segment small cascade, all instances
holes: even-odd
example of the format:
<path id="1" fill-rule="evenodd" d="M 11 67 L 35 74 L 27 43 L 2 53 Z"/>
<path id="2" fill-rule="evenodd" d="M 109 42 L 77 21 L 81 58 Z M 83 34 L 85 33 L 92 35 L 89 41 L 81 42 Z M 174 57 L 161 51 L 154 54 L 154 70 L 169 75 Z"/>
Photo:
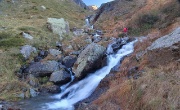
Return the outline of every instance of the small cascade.
<path id="1" fill-rule="evenodd" d="M 64 91 L 63 91 L 59 94 L 52 97 L 50 97 L 56 101 L 49 103 L 45 104 L 47 105 L 41 109 L 56 110 L 74 110 L 74 104 L 84 99 L 89 97 L 94 91 L 100 82 L 106 75 L 110 73 L 111 69 L 117 65 L 124 57 L 133 52 L 133 44 L 137 41 L 133 41 L 131 42 L 126 44 L 122 46 L 123 47 L 114 54 L 113 52 L 112 45 L 112 44 L 109 45 L 106 53 L 108 54 L 107 59 L 108 65 L 98 70 L 94 73 L 93 73 L 86 78 L 80 81 L 75 84 L 68 87 L 69 84 L 65 85 L 63 88 Z"/>

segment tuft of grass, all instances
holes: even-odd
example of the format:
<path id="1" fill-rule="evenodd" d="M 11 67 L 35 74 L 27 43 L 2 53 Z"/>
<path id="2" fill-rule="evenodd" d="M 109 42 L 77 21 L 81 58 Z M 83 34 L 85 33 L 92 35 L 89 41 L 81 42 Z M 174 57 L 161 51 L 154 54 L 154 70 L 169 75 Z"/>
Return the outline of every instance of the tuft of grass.
<path id="1" fill-rule="evenodd" d="M 25 40 L 21 38 L 13 37 L 10 38 L 1 40 L 0 43 L 0 47 L 6 48 L 15 47 L 21 46 L 25 44 Z"/>
<path id="2" fill-rule="evenodd" d="M 37 29 L 33 27 L 27 26 L 21 26 L 23 27 L 19 27 L 18 29 L 25 32 L 32 31 L 37 31 Z"/>

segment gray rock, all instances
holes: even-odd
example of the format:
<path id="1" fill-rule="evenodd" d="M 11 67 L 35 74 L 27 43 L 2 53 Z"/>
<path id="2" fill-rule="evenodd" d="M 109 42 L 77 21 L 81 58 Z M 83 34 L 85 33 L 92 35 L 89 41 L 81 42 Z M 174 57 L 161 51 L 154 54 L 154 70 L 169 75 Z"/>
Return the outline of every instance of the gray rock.
<path id="1" fill-rule="evenodd" d="M 77 56 L 83 51 L 79 50 L 81 51 L 74 51 L 69 54 L 71 55 L 76 55 Z"/>
<path id="2" fill-rule="evenodd" d="M 56 85 L 52 85 L 47 87 L 46 88 L 49 93 L 60 93 L 61 91 L 60 87 Z"/>
<path id="3" fill-rule="evenodd" d="M 49 53 L 54 56 L 57 56 L 61 54 L 62 52 L 58 50 L 54 49 L 49 49 Z"/>
<path id="4" fill-rule="evenodd" d="M 33 38 L 31 35 L 23 32 L 22 34 L 24 38 L 32 40 Z"/>
<path id="5" fill-rule="evenodd" d="M 89 38 L 84 41 L 88 44 L 92 43 L 92 39 L 90 38 Z"/>
<path id="6" fill-rule="evenodd" d="M 48 26 L 48 30 L 49 28 L 53 33 L 57 34 L 61 37 L 63 37 L 63 34 L 69 34 L 70 29 L 69 28 L 69 23 L 68 22 L 64 20 L 64 18 L 59 19 L 55 18 L 48 18 L 47 22 Z"/>
<path id="7" fill-rule="evenodd" d="M 18 98 L 25 99 L 25 95 L 26 94 L 22 93 L 17 96 L 20 97 Z"/>
<path id="8" fill-rule="evenodd" d="M 54 71 L 58 71 L 59 69 L 59 63 L 55 61 L 49 61 L 45 62 L 37 62 L 33 63 L 23 71 L 25 71 L 25 73 L 29 73 L 32 74 L 37 77 L 39 76 L 43 77 L 46 76 L 50 76 Z"/>
<path id="9" fill-rule="evenodd" d="M 64 84 L 69 82 L 70 80 L 71 82 L 71 75 L 67 72 L 65 70 L 61 70 L 59 71 L 53 72 L 50 77 L 50 81 L 56 84 Z"/>
<path id="10" fill-rule="evenodd" d="M 66 56 L 63 60 L 62 64 L 66 66 L 68 68 L 74 67 L 73 66 L 77 59 L 77 57 L 73 56 Z"/>
<path id="11" fill-rule="evenodd" d="M 100 35 L 96 34 L 93 36 L 93 42 L 97 43 L 101 41 L 102 39 Z"/>
<path id="12" fill-rule="evenodd" d="M 84 34 L 84 29 L 77 29 L 73 31 L 73 34 L 76 36 L 83 36 Z"/>
<path id="13" fill-rule="evenodd" d="M 168 35 L 166 35 L 158 39 L 152 43 L 153 44 L 146 49 L 151 50 L 162 48 L 166 48 L 172 46 L 172 45 L 177 43 L 180 42 L 180 27 L 178 27 L 178 28 L 173 31 L 173 32 Z"/>
<path id="14" fill-rule="evenodd" d="M 34 89 L 30 88 L 30 95 L 31 97 L 35 97 L 38 96 L 39 92 L 36 92 Z"/>
<path id="15" fill-rule="evenodd" d="M 46 9 L 46 7 L 42 5 L 42 6 L 39 7 L 40 12 L 41 11 L 45 11 Z"/>
<path id="16" fill-rule="evenodd" d="M 103 59 L 101 59 L 105 52 L 106 48 L 102 46 L 95 43 L 92 43 L 90 44 L 82 51 L 73 67 L 73 72 L 74 72 L 76 77 L 79 78 L 81 78 L 87 75 L 88 73 L 89 72 L 96 69 L 100 68 L 102 66 L 101 64 L 101 60 Z"/>
<path id="17" fill-rule="evenodd" d="M 35 47 L 33 47 L 29 45 L 24 45 L 26 46 L 22 46 L 20 51 L 24 58 L 27 59 L 29 58 L 32 52 L 36 53 L 37 52 Z"/>
<path id="18" fill-rule="evenodd" d="M 31 73 L 28 77 L 28 83 L 33 87 L 38 87 L 39 86 L 39 82 L 37 78 L 35 78 Z"/>

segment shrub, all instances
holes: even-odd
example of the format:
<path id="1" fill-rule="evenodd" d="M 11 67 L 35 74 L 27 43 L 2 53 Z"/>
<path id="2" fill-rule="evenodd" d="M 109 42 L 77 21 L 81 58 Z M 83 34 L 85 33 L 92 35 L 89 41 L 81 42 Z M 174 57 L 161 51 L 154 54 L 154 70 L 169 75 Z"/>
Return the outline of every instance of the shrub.
<path id="1" fill-rule="evenodd" d="M 141 16 L 140 15 L 138 23 L 141 25 L 143 24 L 147 24 L 152 25 L 156 23 L 158 21 L 159 17 L 157 15 L 151 14 L 145 14 Z"/>

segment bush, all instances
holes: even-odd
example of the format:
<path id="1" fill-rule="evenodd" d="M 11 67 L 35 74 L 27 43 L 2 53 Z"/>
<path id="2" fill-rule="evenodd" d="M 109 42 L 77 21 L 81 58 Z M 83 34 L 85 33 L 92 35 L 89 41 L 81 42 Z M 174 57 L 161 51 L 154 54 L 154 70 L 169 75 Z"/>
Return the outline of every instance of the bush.
<path id="1" fill-rule="evenodd" d="M 138 20 L 139 25 L 145 24 L 154 25 L 159 19 L 160 18 L 156 15 L 152 14 L 145 14 L 139 17 L 139 22 Z"/>

